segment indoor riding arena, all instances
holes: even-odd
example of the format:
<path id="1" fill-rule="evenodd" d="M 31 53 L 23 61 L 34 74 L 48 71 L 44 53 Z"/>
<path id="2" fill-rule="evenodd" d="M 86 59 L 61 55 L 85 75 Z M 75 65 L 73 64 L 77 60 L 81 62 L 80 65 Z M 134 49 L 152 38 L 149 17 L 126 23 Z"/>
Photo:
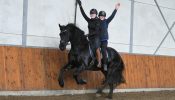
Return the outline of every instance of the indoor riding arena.
<path id="1" fill-rule="evenodd" d="M 0 100 L 175 100 L 175 22 L 175 0 L 79 0 L 58 0 L 0 0 Z M 102 70 L 95 71 L 83 69 L 80 74 L 80 78 L 86 80 L 87 84 L 77 84 L 77 81 L 74 75 L 80 66 L 78 61 L 77 66 L 68 66 L 69 68 L 62 70 L 64 66 L 69 63 L 69 59 L 68 55 L 73 48 L 70 37 L 68 34 L 70 40 L 65 43 L 66 49 L 61 51 L 60 44 L 64 42 L 61 34 L 70 32 L 70 30 L 63 30 L 60 26 L 66 27 L 67 24 L 71 23 L 83 31 L 86 36 L 89 32 L 88 29 L 89 24 L 84 18 L 81 13 L 79 3 L 81 2 L 82 7 L 89 18 L 92 16 L 88 13 L 92 8 L 97 9 L 98 12 L 102 11 L 106 11 L 106 19 L 110 18 L 112 12 L 116 9 L 116 14 L 110 23 L 107 30 L 109 35 L 108 46 L 114 48 L 120 55 L 124 63 L 124 70 L 122 73 L 124 79 L 124 83 L 120 84 L 113 89 L 113 98 L 106 98 L 109 92 L 109 86 L 105 87 L 103 92 L 101 95 L 97 95 L 97 91 L 105 82 L 109 76 L 105 77 Z M 87 50 L 91 57 L 93 57 L 91 46 L 87 45 L 90 48 Z M 64 79 L 64 88 L 61 84 L 61 79 Z M 107 54 L 109 59 L 113 55 Z M 77 53 L 81 54 L 81 50 Z M 109 66 L 107 70 L 111 70 Z M 81 55 L 85 58 L 86 56 Z"/>

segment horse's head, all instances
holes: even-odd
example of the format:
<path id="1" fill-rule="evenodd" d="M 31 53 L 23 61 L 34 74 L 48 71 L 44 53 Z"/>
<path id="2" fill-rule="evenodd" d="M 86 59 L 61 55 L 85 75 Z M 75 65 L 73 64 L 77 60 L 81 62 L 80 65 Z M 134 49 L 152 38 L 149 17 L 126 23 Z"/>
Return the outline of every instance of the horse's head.
<path id="1" fill-rule="evenodd" d="M 75 48 L 83 46 L 87 44 L 88 42 L 86 36 L 84 35 L 84 31 L 83 31 L 76 26 L 75 24 L 70 23 L 65 26 L 63 26 L 59 24 L 60 30 L 60 35 L 59 33 L 60 37 L 60 43 L 59 47 L 62 51 L 66 49 L 66 47 L 70 41 L 71 45 L 75 45 L 73 47 Z M 71 48 L 72 50 L 72 47 Z"/>
<path id="2" fill-rule="evenodd" d="M 68 28 L 65 26 L 63 26 L 59 24 L 60 32 L 59 36 L 60 34 L 60 43 L 59 47 L 61 51 L 62 49 L 62 51 L 66 49 L 66 45 L 67 47 L 69 40 L 70 42 L 70 32 L 69 28 Z"/>

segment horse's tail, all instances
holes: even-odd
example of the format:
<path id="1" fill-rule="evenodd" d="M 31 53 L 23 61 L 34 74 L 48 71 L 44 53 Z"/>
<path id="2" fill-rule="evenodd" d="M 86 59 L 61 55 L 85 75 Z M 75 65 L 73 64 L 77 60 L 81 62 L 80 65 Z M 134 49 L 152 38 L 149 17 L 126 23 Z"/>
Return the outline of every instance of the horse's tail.
<path id="1" fill-rule="evenodd" d="M 115 56 L 112 60 L 109 65 L 107 77 L 107 82 L 109 83 L 113 83 L 118 85 L 122 83 L 126 83 L 125 79 L 123 75 L 124 69 L 125 69 L 125 65 L 122 59 L 122 58 L 118 52 L 113 49 L 111 50 L 114 51 L 114 56 Z"/>
<path id="2" fill-rule="evenodd" d="M 125 79 L 123 75 L 124 68 L 124 64 L 123 61 L 121 61 L 117 63 L 118 62 L 116 62 L 110 65 L 111 68 L 109 68 L 108 75 L 110 77 L 111 77 L 115 84 L 115 82 L 118 84 L 122 83 L 126 83 Z"/>
<path id="3" fill-rule="evenodd" d="M 126 83 L 126 81 L 123 75 L 123 71 L 125 70 L 125 65 L 123 61 L 122 62 L 122 58 L 119 64 L 115 63 L 117 64 L 113 66 L 116 66 L 118 71 L 120 72 L 121 76 L 120 84 L 121 83 Z M 117 66 L 118 66 L 118 67 L 117 68 Z"/>

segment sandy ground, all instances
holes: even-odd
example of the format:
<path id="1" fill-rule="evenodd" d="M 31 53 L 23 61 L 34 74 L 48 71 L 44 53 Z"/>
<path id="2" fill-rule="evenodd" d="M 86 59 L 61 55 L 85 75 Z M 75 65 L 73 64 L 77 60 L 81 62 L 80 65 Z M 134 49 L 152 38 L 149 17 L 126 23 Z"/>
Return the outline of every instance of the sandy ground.
<path id="1" fill-rule="evenodd" d="M 113 100 L 175 100 L 175 91 L 164 91 L 160 92 L 148 92 L 132 93 L 115 93 L 113 96 Z M 7 97 L 2 96 L 1 95 L 0 100 L 105 100 L 105 98 L 103 98 L 107 95 L 105 94 L 104 94 L 100 97 L 96 97 L 96 94 L 85 94 L 81 95 L 69 95 L 59 96 L 55 96 L 39 97 L 30 97 L 22 96 L 18 97 L 10 96 L 5 96 Z"/>

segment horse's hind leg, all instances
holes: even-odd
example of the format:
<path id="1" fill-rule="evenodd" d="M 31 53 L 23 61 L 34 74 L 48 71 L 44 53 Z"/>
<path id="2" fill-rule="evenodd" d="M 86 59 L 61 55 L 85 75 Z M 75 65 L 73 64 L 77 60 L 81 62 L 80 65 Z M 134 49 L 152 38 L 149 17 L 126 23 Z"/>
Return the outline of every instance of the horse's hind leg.
<path id="1" fill-rule="evenodd" d="M 97 97 L 101 96 L 101 93 L 102 95 L 104 88 L 109 84 L 105 83 L 97 90 L 96 95 Z"/>
<path id="2" fill-rule="evenodd" d="M 64 78 L 64 73 L 68 68 L 68 67 L 72 65 L 69 63 L 67 64 L 63 67 L 60 69 L 60 71 L 58 79 L 59 85 L 62 87 L 64 87 L 64 83 L 63 76 Z"/>
<path id="3" fill-rule="evenodd" d="M 112 84 L 109 84 L 109 89 L 110 87 L 109 95 L 108 93 L 107 99 L 112 99 L 113 92 L 114 88 L 114 84 L 110 83 Z"/>
<path id="4" fill-rule="evenodd" d="M 102 72 L 104 76 L 104 80 L 102 80 L 102 84 L 105 84 L 107 76 L 107 72 L 105 71 L 100 71 Z"/>

